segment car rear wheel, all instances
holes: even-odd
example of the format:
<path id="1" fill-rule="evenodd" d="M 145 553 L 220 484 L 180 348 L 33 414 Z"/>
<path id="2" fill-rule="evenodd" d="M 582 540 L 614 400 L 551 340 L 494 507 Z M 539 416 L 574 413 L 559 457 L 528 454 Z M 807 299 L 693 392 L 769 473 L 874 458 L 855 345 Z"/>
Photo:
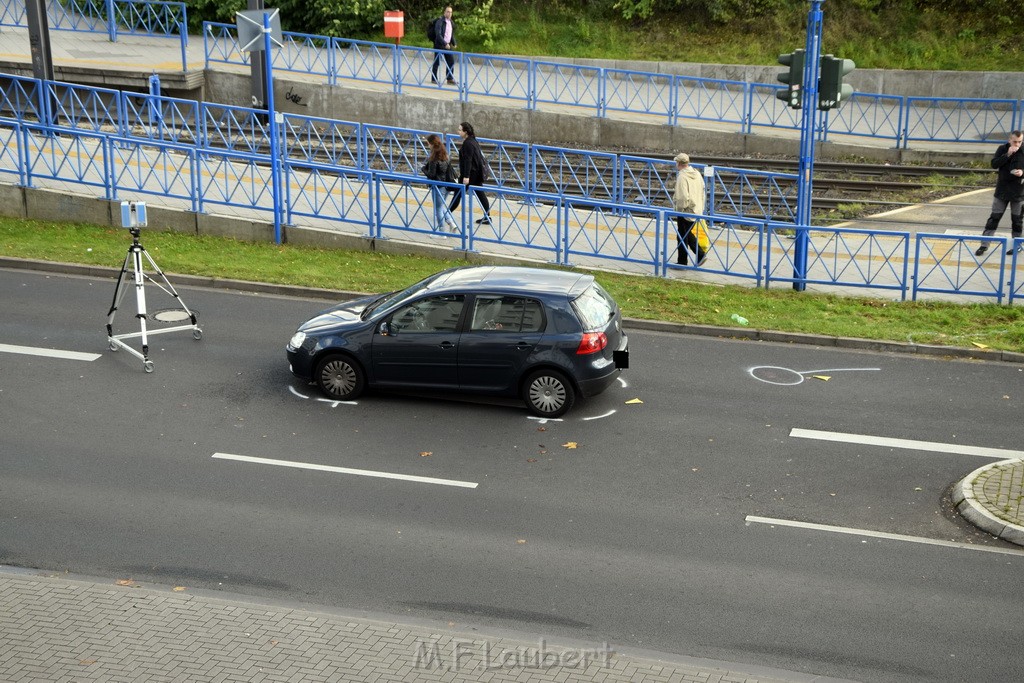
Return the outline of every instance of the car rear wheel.
<path id="1" fill-rule="evenodd" d="M 553 418 L 560 417 L 570 410 L 574 403 L 576 394 L 572 385 L 562 373 L 554 370 L 540 370 L 530 374 L 523 386 L 523 398 L 531 412 L 540 417 Z"/>
<path id="2" fill-rule="evenodd" d="M 325 395 L 336 400 L 351 400 L 356 398 L 363 392 L 365 385 L 365 375 L 361 367 L 352 359 L 343 355 L 332 355 L 326 357 L 318 363 L 315 375 L 316 384 Z"/>

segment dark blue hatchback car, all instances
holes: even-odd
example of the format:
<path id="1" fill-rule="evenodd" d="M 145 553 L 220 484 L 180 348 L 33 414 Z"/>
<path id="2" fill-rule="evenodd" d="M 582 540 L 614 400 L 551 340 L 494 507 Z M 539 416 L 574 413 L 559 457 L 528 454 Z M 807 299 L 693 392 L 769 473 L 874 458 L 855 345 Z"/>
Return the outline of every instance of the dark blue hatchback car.
<path id="1" fill-rule="evenodd" d="M 593 396 L 605 390 L 628 363 L 628 339 L 623 331 L 620 308 L 591 275 L 536 268 L 504 266 L 468 266 L 447 270 L 429 277 L 401 291 L 349 301 L 323 311 L 299 326 L 286 348 L 291 370 L 300 379 L 315 383 L 326 396 L 338 400 L 352 400 L 368 388 L 423 389 L 521 397 L 534 414 L 545 417 L 560 417 L 572 407 L 577 396 Z"/>

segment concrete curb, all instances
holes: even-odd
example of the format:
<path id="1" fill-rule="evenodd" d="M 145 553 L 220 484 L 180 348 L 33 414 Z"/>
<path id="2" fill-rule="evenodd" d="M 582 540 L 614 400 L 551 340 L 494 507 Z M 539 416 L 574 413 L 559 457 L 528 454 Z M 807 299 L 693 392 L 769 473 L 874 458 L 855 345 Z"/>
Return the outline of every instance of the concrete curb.
<path id="1" fill-rule="evenodd" d="M 626 322 L 629 328 L 633 329 L 746 340 L 812 345 L 879 352 L 899 353 L 996 362 L 1024 363 L 1024 353 L 999 350 L 907 343 L 892 341 L 837 337 L 816 334 L 717 326 L 628 318 Z M 174 284 L 286 296 L 315 298 L 333 301 L 362 296 L 367 293 L 228 279 L 208 276 L 169 274 L 174 276 Z M 0 256 L 0 267 L 115 279 L 121 269 L 108 267 L 34 260 Z"/>
<path id="2" fill-rule="evenodd" d="M 975 526 L 997 537 L 1017 545 L 1024 546 L 1024 526 L 998 516 L 992 510 L 996 503 L 990 500 L 983 487 L 983 482 L 993 474 L 993 470 L 1012 470 L 1016 468 L 1024 468 L 1024 459 L 1008 459 L 986 465 L 972 472 L 954 486 L 951 496 L 954 504 L 961 515 Z M 982 482 L 981 491 L 977 485 Z M 999 476 L 1007 476 L 1002 471 Z"/>

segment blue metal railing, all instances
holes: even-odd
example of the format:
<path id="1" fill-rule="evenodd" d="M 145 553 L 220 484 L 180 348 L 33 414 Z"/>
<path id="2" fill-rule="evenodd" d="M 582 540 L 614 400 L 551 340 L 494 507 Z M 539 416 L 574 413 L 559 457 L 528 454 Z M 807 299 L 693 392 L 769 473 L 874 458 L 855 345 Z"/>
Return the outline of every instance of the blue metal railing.
<path id="1" fill-rule="evenodd" d="M 181 39 L 187 46 L 187 11 L 185 3 L 162 0 L 64 0 L 46 4 L 47 22 L 50 29 L 58 31 L 72 31 L 108 34 L 111 41 L 115 41 L 119 34 L 141 35 Z M 26 6 L 24 0 L 0 0 L 0 26 L 27 27 Z"/>
<path id="2" fill-rule="evenodd" d="M 520 102 L 530 111 L 542 103 L 577 108 L 605 118 L 611 111 L 642 115 L 677 126 L 693 119 L 737 126 L 744 134 L 760 128 L 800 131 L 800 115 L 774 97 L 782 87 L 775 85 L 569 64 L 561 62 L 455 52 L 459 89 L 447 91 L 460 101 L 485 96 Z M 1024 127 L 1024 100 L 992 100 L 895 96 L 857 92 L 840 108 L 824 114 L 817 135 L 822 141 L 832 136 L 867 137 L 892 141 L 894 147 L 905 147 L 912 141 L 971 143 L 1000 140 L 1007 131 Z M 326 37 L 284 33 L 288 49 L 275 53 L 274 68 L 323 77 L 329 85 L 346 79 L 388 84 L 396 94 L 408 88 L 437 87 L 429 81 L 435 51 L 430 49 L 334 38 L 326 49 Z M 239 52 L 234 25 L 206 22 L 203 27 L 206 64 L 218 63 L 248 65 L 248 55 Z"/>
<path id="3" fill-rule="evenodd" d="M 902 129 L 904 148 L 911 141 L 954 142 L 968 141 L 972 142 L 987 141 L 998 144 L 1004 141 L 1008 131 L 1020 128 L 1022 102 L 1018 100 L 1002 100 L 907 97 Z"/>
<path id="4" fill-rule="evenodd" d="M 482 212 L 476 194 L 449 184 L 463 196 L 458 217 L 464 228 L 452 247 L 467 250 L 479 249 L 557 263 L 664 275 L 677 270 L 694 270 L 760 286 L 799 284 L 899 293 L 900 298 L 925 294 L 951 295 L 1013 302 L 1022 298 L 1019 269 L 1024 269 L 1024 259 L 1005 254 L 1006 238 L 794 226 L 771 219 L 773 192 L 784 197 L 787 174 L 760 174 L 725 168 L 709 170 L 712 201 L 705 218 L 710 243 L 704 262 L 683 266 L 674 263 L 677 213 L 663 206 L 674 175 L 671 162 L 497 141 L 490 158 L 500 171 L 485 191 L 491 199 L 490 223 L 476 224 Z M 355 225 L 360 234 L 379 239 L 407 238 L 433 232 L 431 185 L 418 170 L 426 155 L 424 132 L 284 115 L 286 153 L 280 159 L 283 201 L 275 201 L 267 133 L 261 111 L 201 103 L 105 90 L 15 78 L 0 82 L 4 109 L 0 114 L 0 177 L 27 187 L 85 187 L 109 200 L 145 195 L 164 205 L 200 212 L 226 207 L 236 216 L 248 211 L 265 216 L 280 205 L 285 224 L 298 219 L 329 231 Z M 794 231 L 807 231 L 808 257 L 806 276 L 795 278 Z M 53 103 L 53 125 L 30 120 L 40 99 Z M 552 183 L 559 193 L 537 192 L 537 178 Z M 1000 247 L 979 258 L 973 252 L 983 243 Z M 764 194 L 759 205 L 747 195 Z"/>

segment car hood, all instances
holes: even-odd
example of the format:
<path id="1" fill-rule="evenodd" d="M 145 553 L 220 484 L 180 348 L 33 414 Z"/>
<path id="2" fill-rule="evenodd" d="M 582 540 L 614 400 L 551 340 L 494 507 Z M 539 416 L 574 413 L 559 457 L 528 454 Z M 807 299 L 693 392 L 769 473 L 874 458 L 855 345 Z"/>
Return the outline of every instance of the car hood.
<path id="1" fill-rule="evenodd" d="M 320 312 L 299 326 L 300 331 L 308 332 L 323 328 L 338 326 L 338 325 L 360 321 L 360 316 L 367 306 L 378 299 L 380 295 L 372 295 L 340 303 Z"/>

